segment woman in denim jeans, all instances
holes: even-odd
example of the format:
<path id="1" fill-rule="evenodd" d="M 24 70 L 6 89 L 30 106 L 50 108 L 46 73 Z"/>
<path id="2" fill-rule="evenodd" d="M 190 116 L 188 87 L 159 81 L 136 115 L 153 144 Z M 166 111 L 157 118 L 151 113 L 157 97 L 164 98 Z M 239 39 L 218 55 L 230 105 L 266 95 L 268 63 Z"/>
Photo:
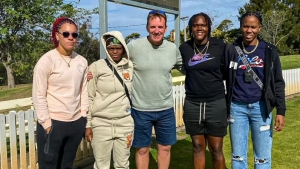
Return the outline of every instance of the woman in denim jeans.
<path id="1" fill-rule="evenodd" d="M 266 42 L 258 36 L 262 26 L 262 18 L 257 12 L 246 12 L 241 18 L 240 23 L 240 27 L 242 34 L 233 44 L 227 46 L 225 59 L 227 98 L 229 117 L 230 135 L 232 147 L 232 169 L 243 169 L 248 168 L 247 162 L 248 140 L 249 129 L 251 130 L 254 153 L 254 168 L 259 169 L 271 169 L 271 160 L 272 138 L 273 132 L 272 111 L 276 106 L 277 112 L 274 131 L 282 131 L 284 127 L 284 118 L 286 109 L 285 100 L 285 83 L 282 74 L 280 59 L 275 46 Z M 240 47 L 241 51 L 245 57 L 241 57 L 236 50 L 236 46 Z M 246 58 L 243 62 L 241 58 Z M 252 77 L 257 75 L 257 78 Z"/>

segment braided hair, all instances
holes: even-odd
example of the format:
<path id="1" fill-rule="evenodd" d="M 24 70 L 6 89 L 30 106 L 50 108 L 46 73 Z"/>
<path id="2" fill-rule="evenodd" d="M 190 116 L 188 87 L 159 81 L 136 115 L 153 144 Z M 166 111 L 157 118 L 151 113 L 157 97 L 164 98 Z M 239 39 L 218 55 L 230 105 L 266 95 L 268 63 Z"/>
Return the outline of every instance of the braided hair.
<path id="1" fill-rule="evenodd" d="M 248 12 L 244 13 L 241 17 L 240 22 L 240 26 L 242 26 L 243 21 L 246 17 L 251 16 L 255 16 L 259 21 L 260 25 L 262 25 L 262 16 L 257 12 Z"/>
<path id="2" fill-rule="evenodd" d="M 199 16 L 203 16 L 205 19 L 208 26 L 208 37 L 210 37 L 211 32 L 211 28 L 212 22 L 209 16 L 205 13 L 201 12 L 201 13 L 194 14 L 190 19 L 188 23 L 189 29 L 188 27 L 189 31 L 189 34 L 192 40 L 193 39 L 194 39 L 193 35 L 192 28 L 194 24 L 195 19 Z"/>
<path id="3" fill-rule="evenodd" d="M 253 16 L 257 18 L 259 22 L 259 23 L 262 27 L 262 24 L 263 20 L 261 14 L 257 12 L 248 12 L 244 13 L 241 17 L 240 22 L 240 28 L 242 28 L 243 21 L 246 17 L 251 16 Z M 257 34 L 258 41 L 259 39 L 260 41 L 263 40 L 262 36 L 259 34 Z"/>
<path id="4" fill-rule="evenodd" d="M 62 25 L 66 23 L 72 24 L 75 25 L 76 28 L 78 29 L 78 28 L 74 21 L 68 18 L 64 17 L 59 17 L 61 18 L 56 19 L 54 23 L 53 22 L 52 35 L 52 40 L 54 44 L 55 48 L 58 47 L 59 44 L 57 39 L 56 38 L 56 33 L 60 30 Z"/>

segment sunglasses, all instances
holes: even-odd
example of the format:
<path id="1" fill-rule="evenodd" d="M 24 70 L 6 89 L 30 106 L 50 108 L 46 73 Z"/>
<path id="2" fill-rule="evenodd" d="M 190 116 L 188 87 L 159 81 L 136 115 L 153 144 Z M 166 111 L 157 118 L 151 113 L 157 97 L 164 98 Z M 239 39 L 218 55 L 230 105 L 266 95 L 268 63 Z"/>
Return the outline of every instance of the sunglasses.
<path id="1" fill-rule="evenodd" d="M 156 14 L 156 13 L 160 14 L 165 15 L 165 12 L 161 10 L 153 10 L 149 12 L 149 16 L 151 14 Z"/>
<path id="2" fill-rule="evenodd" d="M 62 35 L 63 35 L 64 38 L 68 38 L 70 35 L 71 34 L 74 39 L 75 37 L 75 39 L 80 35 L 76 32 L 71 33 L 69 32 L 61 32 L 63 33 L 59 32 L 58 33 Z"/>

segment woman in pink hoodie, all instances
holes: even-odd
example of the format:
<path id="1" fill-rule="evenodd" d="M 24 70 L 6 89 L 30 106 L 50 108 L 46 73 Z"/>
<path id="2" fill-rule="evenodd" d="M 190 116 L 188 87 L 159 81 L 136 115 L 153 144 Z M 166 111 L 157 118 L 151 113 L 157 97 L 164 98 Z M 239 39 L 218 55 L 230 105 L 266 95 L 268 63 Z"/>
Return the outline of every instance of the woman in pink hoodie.
<path id="1" fill-rule="evenodd" d="M 44 169 L 70 169 L 72 168 L 78 146 L 84 136 L 86 121 L 86 114 L 88 110 L 88 105 L 87 82 L 86 77 L 88 64 L 85 58 L 72 51 L 77 43 L 78 33 L 78 29 L 76 24 L 71 19 L 65 18 L 59 18 L 53 23 L 52 36 L 55 48 L 49 51 L 41 57 L 35 66 L 33 80 L 33 102 L 38 121 L 37 128 L 37 135 L 38 157 L 39 168 Z"/>

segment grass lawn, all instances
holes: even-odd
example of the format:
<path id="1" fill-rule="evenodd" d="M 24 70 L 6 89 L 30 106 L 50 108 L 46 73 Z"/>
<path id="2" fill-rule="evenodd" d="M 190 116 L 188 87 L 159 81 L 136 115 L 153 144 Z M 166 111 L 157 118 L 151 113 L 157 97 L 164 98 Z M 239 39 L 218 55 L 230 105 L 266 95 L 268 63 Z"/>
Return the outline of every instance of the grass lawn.
<path id="1" fill-rule="evenodd" d="M 27 98 L 32 96 L 32 85 L 30 84 L 23 84 L 19 85 L 16 85 L 16 88 L 11 89 L 7 89 L 7 86 L 0 86 L 0 101 L 3 101 L 16 99 Z M 31 106 L 28 106 L 24 107 L 17 107 L 12 110 L 18 111 L 22 110 L 26 110 L 30 109 Z M 7 110 L 0 110 L 0 114 L 8 114 L 11 109 Z"/>
<path id="2" fill-rule="evenodd" d="M 179 71 L 176 69 L 172 69 L 171 74 L 172 72 L 172 77 L 183 76 L 185 75 L 183 74 Z"/>
<path id="3" fill-rule="evenodd" d="M 0 86 L 0 101 L 4 101 L 8 100 L 19 99 L 24 98 L 31 97 L 32 93 L 32 85 L 30 84 L 19 84 L 21 85 L 16 85 L 16 87 L 11 89 L 7 89 L 7 86 Z"/>
<path id="4" fill-rule="evenodd" d="M 300 55 L 289 55 L 287 56 L 281 56 L 280 58 L 282 66 L 283 71 L 284 70 L 291 69 L 300 68 Z"/>
<path id="5" fill-rule="evenodd" d="M 300 144 L 299 142 L 300 138 L 300 114 L 298 110 L 300 109 L 300 96 L 296 96 L 287 102 L 287 115 L 285 121 L 285 129 L 281 132 L 277 132 L 273 134 L 272 165 L 272 169 L 300 169 L 300 154 L 298 148 Z M 190 137 L 183 132 L 179 132 L 178 137 L 182 138 L 172 147 L 171 154 L 172 152 L 171 160 L 170 169 L 192 169 L 193 167 L 192 145 Z M 226 163 L 227 168 L 230 169 L 231 165 L 230 158 L 231 148 L 230 144 L 229 135 L 224 138 L 224 152 Z M 155 143 L 154 141 L 151 147 L 150 164 L 150 169 L 157 169 L 157 151 L 155 147 Z M 251 142 L 249 142 L 249 148 L 248 159 L 249 169 L 253 168 L 253 151 Z M 213 169 L 210 154 L 207 149 L 206 156 L 206 169 Z M 130 168 L 136 168 L 135 164 L 134 157 L 135 150 L 133 150 L 130 159 Z"/>

